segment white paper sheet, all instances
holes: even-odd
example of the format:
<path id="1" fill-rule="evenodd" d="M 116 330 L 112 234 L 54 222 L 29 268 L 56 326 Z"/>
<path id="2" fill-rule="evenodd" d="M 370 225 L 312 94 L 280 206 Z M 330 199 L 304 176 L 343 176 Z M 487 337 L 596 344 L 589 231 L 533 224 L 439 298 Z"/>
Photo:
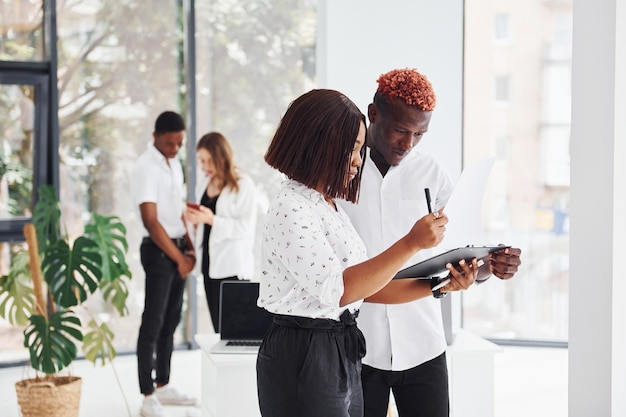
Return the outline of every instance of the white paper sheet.
<path id="1" fill-rule="evenodd" d="M 482 223 L 482 206 L 485 187 L 496 158 L 485 158 L 471 164 L 464 169 L 454 190 L 445 207 L 444 212 L 449 218 L 444 239 L 437 248 L 437 252 L 441 252 L 467 245 L 482 245 L 487 244 Z"/>

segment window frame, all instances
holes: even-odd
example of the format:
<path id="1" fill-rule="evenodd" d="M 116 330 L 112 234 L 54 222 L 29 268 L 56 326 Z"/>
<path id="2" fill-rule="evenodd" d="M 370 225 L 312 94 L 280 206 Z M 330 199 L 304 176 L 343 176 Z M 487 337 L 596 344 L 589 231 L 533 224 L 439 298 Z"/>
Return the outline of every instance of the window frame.
<path id="1" fill-rule="evenodd" d="M 33 145 L 33 168 L 32 187 L 31 210 L 37 199 L 37 190 L 40 185 L 49 183 L 50 177 L 49 154 L 51 142 L 49 138 L 50 93 L 50 85 L 49 64 L 45 63 L 19 62 L 0 62 L 0 85 L 29 85 L 35 87 L 34 104 L 35 112 L 34 116 Z M 0 241 L 23 241 L 23 226 L 31 221 L 31 217 L 25 216 L 17 216 L 13 218 L 0 219 Z"/>

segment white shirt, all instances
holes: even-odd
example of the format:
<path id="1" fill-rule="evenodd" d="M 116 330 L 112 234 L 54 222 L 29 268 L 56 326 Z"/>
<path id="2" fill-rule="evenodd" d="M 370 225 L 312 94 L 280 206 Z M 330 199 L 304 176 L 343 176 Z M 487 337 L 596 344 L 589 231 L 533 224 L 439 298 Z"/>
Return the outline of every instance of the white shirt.
<path id="1" fill-rule="evenodd" d="M 239 177 L 238 181 L 239 191 L 235 191 L 227 187 L 222 190 L 217 201 L 215 214 L 209 237 L 208 249 L 203 241 L 204 229 L 204 224 L 199 224 L 196 230 L 195 241 L 198 255 L 204 250 L 209 250 L 209 277 L 215 279 L 236 276 L 242 279 L 248 279 L 253 278 L 255 261 L 254 256 L 254 249 L 257 214 L 256 188 L 252 178 L 242 173 L 238 173 Z M 196 190 L 197 202 L 199 203 L 211 178 L 205 175 L 198 183 Z M 199 270 L 202 262 L 196 262 L 196 266 Z"/>
<path id="2" fill-rule="evenodd" d="M 444 169 L 432 158 L 414 149 L 399 165 L 391 167 L 384 178 L 371 159 L 364 165 L 359 200 L 357 205 L 343 201 L 339 201 L 366 245 L 368 257 L 373 257 L 386 249 L 407 233 L 416 221 L 428 213 L 424 188 L 429 187 L 434 210 L 441 208 L 448 199 L 453 189 L 453 185 Z M 408 303 L 392 305 L 365 303 L 361 306 L 358 323 L 366 338 L 367 355 L 363 358 L 363 363 L 379 369 L 396 371 L 409 369 L 436 357 L 445 351 L 446 343 L 439 299 L 428 297 Z M 430 256 L 433 250 L 423 250 L 414 255 L 403 267 L 406 267 Z"/>
<path id="3" fill-rule="evenodd" d="M 362 300 L 343 307 L 338 306 L 344 290 L 343 281 L 343 272 L 347 267 L 367 260 L 365 247 L 344 211 L 338 206 L 336 211 L 323 197 L 320 193 L 293 180 L 287 180 L 282 183 L 281 189 L 271 202 L 265 221 L 262 244 L 262 269 L 260 291 L 258 305 L 273 313 L 314 318 L 325 318 L 337 320 L 346 308 L 353 312 L 361 306 Z"/>
<path id="4" fill-rule="evenodd" d="M 157 209 L 157 218 L 170 238 L 177 238 L 186 235 L 186 228 L 181 217 L 184 209 L 183 198 L 184 183 L 182 167 L 178 158 L 167 159 L 151 142 L 148 148 L 136 161 L 131 171 L 129 179 L 131 194 L 137 207 L 145 202 L 156 203 Z M 144 225 L 144 237 L 150 236 Z"/>

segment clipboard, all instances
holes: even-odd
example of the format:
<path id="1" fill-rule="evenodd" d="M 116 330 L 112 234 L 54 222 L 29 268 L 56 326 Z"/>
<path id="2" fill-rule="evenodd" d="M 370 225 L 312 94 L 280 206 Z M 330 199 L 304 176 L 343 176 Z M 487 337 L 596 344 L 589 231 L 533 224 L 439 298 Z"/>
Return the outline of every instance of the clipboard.
<path id="1" fill-rule="evenodd" d="M 393 279 L 415 278 L 428 279 L 448 271 L 445 264 L 449 263 L 456 265 L 462 259 L 468 262 L 475 258 L 480 260 L 487 257 L 490 253 L 505 249 L 511 246 L 474 246 L 468 245 L 468 246 L 456 248 L 440 254 L 433 257 L 417 263 L 398 272 Z"/>

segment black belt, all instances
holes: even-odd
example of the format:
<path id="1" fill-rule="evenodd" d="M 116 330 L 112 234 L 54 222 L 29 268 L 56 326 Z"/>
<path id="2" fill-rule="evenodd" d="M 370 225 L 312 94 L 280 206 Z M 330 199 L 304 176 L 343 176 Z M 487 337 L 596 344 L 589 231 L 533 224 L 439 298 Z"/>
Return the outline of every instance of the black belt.
<path id="1" fill-rule="evenodd" d="M 340 321 L 329 319 L 316 319 L 298 316 L 280 315 L 275 315 L 273 320 L 274 324 L 289 327 L 300 328 L 304 328 L 312 330 L 322 330 L 347 331 L 347 335 L 345 344 L 346 350 L 346 354 L 353 363 L 365 356 L 366 351 L 365 346 L 365 340 L 363 335 L 356 325 L 356 321 L 359 311 L 352 313 L 346 309 L 340 316 Z"/>
<path id="2" fill-rule="evenodd" d="M 186 249 L 187 245 L 185 237 L 179 237 L 177 238 L 171 238 L 172 242 L 179 248 Z M 151 244 L 155 245 L 154 241 L 149 237 L 144 237 L 142 241 L 142 244 Z"/>

